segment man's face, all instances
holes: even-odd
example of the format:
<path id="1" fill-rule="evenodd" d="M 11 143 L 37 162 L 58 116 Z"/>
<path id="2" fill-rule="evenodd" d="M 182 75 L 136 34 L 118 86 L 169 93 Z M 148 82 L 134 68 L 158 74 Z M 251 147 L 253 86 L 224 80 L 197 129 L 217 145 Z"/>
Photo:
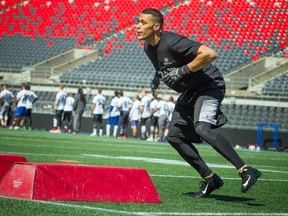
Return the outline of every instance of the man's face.
<path id="1" fill-rule="evenodd" d="M 148 40 L 154 36 L 155 32 L 159 30 L 159 23 L 155 23 L 155 21 L 153 21 L 153 16 L 150 14 L 143 14 L 141 13 L 138 19 L 137 30 L 138 41 L 139 40 Z"/>

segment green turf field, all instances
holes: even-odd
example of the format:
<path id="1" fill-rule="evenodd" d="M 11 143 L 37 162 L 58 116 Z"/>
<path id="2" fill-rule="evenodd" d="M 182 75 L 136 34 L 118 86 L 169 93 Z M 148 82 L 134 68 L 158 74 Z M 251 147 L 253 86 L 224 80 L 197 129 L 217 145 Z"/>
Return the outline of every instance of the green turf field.
<path id="1" fill-rule="evenodd" d="M 18 131 L 6 129 L 0 129 L 0 153 L 17 154 L 24 155 L 29 162 L 42 162 L 61 163 L 57 160 L 77 160 L 81 164 L 145 168 L 148 172 L 160 195 L 163 202 L 159 204 L 117 203 L 81 202 L 31 201 L 4 197 L 0 197 L 0 215 L 10 216 L 15 215 L 23 216 L 58 215 L 158 215 L 166 216 L 171 215 L 258 215 L 288 215 L 288 153 L 263 151 L 259 152 L 246 150 L 237 150 L 241 157 L 249 164 L 259 169 L 262 173 L 262 177 L 247 194 L 240 193 L 241 181 L 235 169 L 224 159 L 210 147 L 206 145 L 197 145 L 199 152 L 215 172 L 223 178 L 224 186 L 205 199 L 197 199 L 190 196 L 194 192 L 198 192 L 200 179 L 197 173 L 189 166 L 183 160 L 168 143 L 150 142 L 134 140 L 124 140 L 100 137 L 91 137 L 87 135 L 57 134 L 52 134 L 48 132 L 34 131 Z"/>

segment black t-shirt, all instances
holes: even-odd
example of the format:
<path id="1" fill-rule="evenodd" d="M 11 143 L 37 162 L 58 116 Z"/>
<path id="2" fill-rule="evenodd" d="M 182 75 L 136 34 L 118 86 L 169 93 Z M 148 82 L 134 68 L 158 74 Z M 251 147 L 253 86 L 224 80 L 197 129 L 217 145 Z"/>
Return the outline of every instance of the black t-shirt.
<path id="1" fill-rule="evenodd" d="M 203 44 L 191 40 L 181 35 L 171 32 L 163 31 L 159 42 L 156 46 L 152 46 L 145 41 L 144 50 L 148 57 L 151 61 L 161 78 L 165 75 L 162 69 L 165 68 L 179 67 L 183 66 L 187 64 L 196 58 L 198 49 Z M 204 89 L 211 88 L 223 87 L 225 86 L 223 77 L 218 68 L 211 64 L 206 67 L 186 77 L 177 85 L 171 88 L 178 92 L 182 92 L 188 89 L 193 89 L 196 91 Z"/>

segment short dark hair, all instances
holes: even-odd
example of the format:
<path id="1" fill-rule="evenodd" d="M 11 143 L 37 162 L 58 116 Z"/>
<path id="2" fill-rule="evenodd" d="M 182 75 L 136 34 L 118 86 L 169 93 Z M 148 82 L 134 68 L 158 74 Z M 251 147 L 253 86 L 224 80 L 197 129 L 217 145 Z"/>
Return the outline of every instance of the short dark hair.
<path id="1" fill-rule="evenodd" d="M 163 25 L 164 21 L 162 13 L 158 10 L 154 8 L 147 8 L 141 11 L 142 14 L 150 14 L 152 15 L 154 20 L 155 20 L 155 22 L 160 24 L 161 30 L 163 27 Z"/>

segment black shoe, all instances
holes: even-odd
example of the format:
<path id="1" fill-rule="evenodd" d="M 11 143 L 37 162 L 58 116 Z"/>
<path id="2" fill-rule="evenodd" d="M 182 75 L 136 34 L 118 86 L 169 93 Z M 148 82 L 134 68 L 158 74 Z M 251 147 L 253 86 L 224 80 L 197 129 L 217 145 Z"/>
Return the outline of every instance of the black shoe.
<path id="1" fill-rule="evenodd" d="M 196 193 L 194 196 L 194 197 L 201 198 L 205 198 L 210 194 L 216 189 L 218 189 L 223 186 L 224 183 L 220 177 L 216 174 L 214 174 L 212 179 L 209 181 L 201 181 L 200 184 L 200 192 Z"/>
<path id="2" fill-rule="evenodd" d="M 246 167 L 241 171 L 239 171 L 239 174 L 242 179 L 242 184 L 241 191 L 244 193 L 248 191 L 256 182 L 259 177 L 261 176 L 261 172 L 258 170 L 254 168 L 250 167 Z"/>

